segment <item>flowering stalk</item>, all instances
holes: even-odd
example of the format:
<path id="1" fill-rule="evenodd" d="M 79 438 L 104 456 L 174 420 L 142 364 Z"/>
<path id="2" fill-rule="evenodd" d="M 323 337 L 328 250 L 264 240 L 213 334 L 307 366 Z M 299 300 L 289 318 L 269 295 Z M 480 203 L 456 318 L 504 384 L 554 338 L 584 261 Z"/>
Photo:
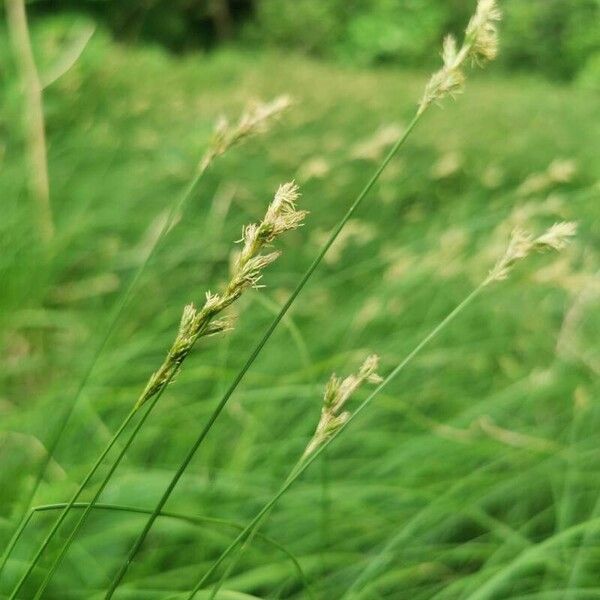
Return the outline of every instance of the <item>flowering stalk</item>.
<path id="1" fill-rule="evenodd" d="M 136 404 L 139 408 L 163 389 L 175 376 L 198 338 L 204 336 L 218 333 L 230 327 L 227 319 L 215 320 L 215 316 L 222 312 L 243 294 L 244 289 L 258 286 L 264 268 L 278 258 L 279 252 L 260 253 L 264 248 L 269 245 L 280 235 L 301 225 L 307 212 L 296 210 L 295 203 L 299 195 L 297 186 L 292 182 L 280 186 L 261 223 L 246 226 L 243 230 L 243 247 L 234 263 L 233 271 L 229 282 L 221 294 L 207 293 L 205 303 L 199 311 L 191 303 L 184 308 L 177 336 L 162 365 L 151 377 Z"/>
<path id="2" fill-rule="evenodd" d="M 357 373 L 350 375 L 343 379 L 333 374 L 326 385 L 321 416 L 313 436 L 308 444 L 302 457 L 302 462 L 328 440 L 344 425 L 350 416 L 350 412 L 344 409 L 348 400 L 355 391 L 366 381 L 370 383 L 381 383 L 382 379 L 376 372 L 379 361 L 378 355 L 371 355 L 364 362 Z"/>
<path id="3" fill-rule="evenodd" d="M 149 406 L 134 429 L 87 507 L 83 512 L 61 549 L 35 596 L 34 600 L 41 597 L 61 561 L 141 427 L 169 383 L 173 380 L 198 338 L 223 331 L 229 328 L 229 321 L 225 319 L 216 320 L 215 317 L 225 310 L 249 288 L 258 286 L 264 268 L 278 258 L 279 252 L 262 253 L 280 235 L 301 225 L 307 212 L 297 210 L 295 204 L 299 196 L 298 188 L 293 182 L 280 186 L 262 222 L 244 227 L 242 240 L 243 246 L 233 267 L 229 282 L 220 294 L 207 293 L 203 307 L 197 311 L 192 304 L 185 306 L 176 337 L 161 366 L 151 377 L 132 410 L 115 435 L 115 440 L 140 409 L 149 402 Z M 78 493 L 66 507 L 46 538 L 10 597 L 14 599 L 63 521 L 68 511 L 79 497 Z M 104 451 L 83 483 L 88 482 L 108 451 Z"/>
<path id="4" fill-rule="evenodd" d="M 536 237 L 529 232 L 517 230 L 512 233 L 504 255 L 500 257 L 488 275 L 482 282 L 424 341 L 431 339 L 436 334 L 484 289 L 491 284 L 507 279 L 512 269 L 518 261 L 524 259 L 534 251 L 542 252 L 552 250 L 559 251 L 565 248 L 570 242 L 576 231 L 576 223 L 570 222 L 561 222 L 553 225 L 542 234 Z M 402 537 L 401 535 L 390 541 L 378 555 L 374 557 L 359 575 L 343 597 L 352 598 L 362 587 L 370 577 L 374 576 L 379 569 L 384 569 L 387 563 L 384 556 L 391 556 L 394 548 Z"/>
<path id="5" fill-rule="evenodd" d="M 459 49 L 455 38 L 451 35 L 446 36 L 443 45 L 442 56 L 443 66 L 440 70 L 433 74 L 426 87 L 418 109 L 420 115 L 431 103 L 440 101 L 446 96 L 461 93 L 466 79 L 463 70 L 465 63 L 482 65 L 496 58 L 498 51 L 498 37 L 496 23 L 502 17 L 495 0 L 479 0 L 475 13 L 470 20 L 466 29 L 462 45 Z"/>
<path id="6" fill-rule="evenodd" d="M 264 131 L 267 127 L 269 122 L 276 118 L 292 104 L 291 98 L 286 95 L 282 95 L 267 103 L 260 103 L 248 108 L 241 116 L 236 124 L 231 125 L 225 117 L 221 117 L 217 122 L 211 143 L 200 163 L 200 169 L 204 170 L 217 157 L 255 133 Z"/>
<path id="7" fill-rule="evenodd" d="M 325 387 L 321 415 L 313 436 L 309 441 L 302 456 L 289 473 L 286 482 L 294 480 L 298 470 L 311 454 L 333 437 L 350 417 L 351 413 L 345 409 L 346 403 L 362 384 L 366 382 L 376 384 L 381 383 L 382 379 L 376 372 L 379 362 L 379 357 L 374 354 L 367 357 L 356 374 L 349 375 L 343 379 L 339 378 L 334 372 Z M 245 534 L 236 559 L 231 562 L 211 591 L 208 600 L 213 600 L 231 571 L 258 531 L 263 521 L 267 519 L 270 511 L 266 511 L 249 529 L 244 530 Z M 218 567 L 221 563 L 217 561 L 202 578 L 187 599 L 191 599 Z M 231 552 L 238 545 L 234 542 L 231 547 Z M 226 552 L 221 555 L 225 558 Z"/>
<path id="8" fill-rule="evenodd" d="M 559 251 L 566 247 L 572 237 L 576 234 L 577 226 L 575 222 L 560 222 L 554 224 L 545 232 L 536 238 L 530 233 L 520 229 L 514 229 L 505 253 L 496 263 L 484 283 L 486 285 L 495 281 L 501 281 L 507 278 L 516 263 L 534 252 L 543 252 L 549 250 Z"/>
<path id="9" fill-rule="evenodd" d="M 284 494 L 301 475 L 374 399 L 409 363 L 491 283 L 505 279 L 509 271 L 503 271 L 504 276 L 498 277 L 494 275 L 495 267 L 487 277 L 426 336 L 383 380 L 375 372 L 377 364 L 376 357 L 369 357 L 357 375 L 341 381 L 334 376 L 327 385 L 320 423 L 303 456 L 278 491 L 263 507 L 240 534 L 235 538 L 193 588 L 185 600 L 192 600 L 216 570 L 241 543 L 245 543 L 255 534 L 274 506 Z M 554 225 L 543 234 L 537 237 L 525 234 L 530 241 L 526 252 L 519 252 L 519 259 L 524 258 L 535 250 L 564 249 L 574 234 L 576 227 L 574 223 L 559 223 Z M 340 412 L 346 401 L 346 390 L 355 389 L 354 385 L 357 380 L 370 380 L 379 383 L 373 392 L 352 412 Z M 514 256 L 514 233 L 506 252 L 496 265 L 512 260 L 511 267 L 515 261 L 510 257 Z M 229 571 L 229 568 L 212 592 L 210 598 L 213 598 Z M 372 368 L 364 369 L 371 362 Z"/>
<path id="10" fill-rule="evenodd" d="M 168 216 L 145 258 L 138 268 L 109 318 L 103 334 L 73 398 L 59 418 L 59 424 L 54 438 L 48 443 L 46 457 L 38 472 L 25 506 L 29 507 L 43 479 L 44 474 L 61 437 L 70 419 L 76 404 L 93 370 L 94 365 L 104 349 L 135 287 L 153 256 L 175 221 L 176 216 L 192 196 L 205 173 L 213 163 L 216 158 L 254 134 L 266 131 L 271 120 L 278 117 L 291 103 L 289 97 L 283 95 L 269 103 L 256 105 L 243 113 L 236 127 L 229 127 L 224 119 L 219 120 L 216 128 L 217 132 L 200 162 L 199 167 L 194 177 L 178 200 L 172 204 Z M 77 500 L 87 484 L 122 433 L 120 428 L 109 442 L 89 473 L 79 486 L 74 495 L 73 501 Z M 0 573 L 9 559 L 15 537 L 25 525 L 27 512 L 22 515 L 20 523 L 16 529 L 0 561 Z M 133 418 L 135 410 L 132 410 L 125 420 L 125 427 Z M 58 517 L 62 522 L 68 509 Z M 143 414 L 142 421 L 146 418 Z"/>

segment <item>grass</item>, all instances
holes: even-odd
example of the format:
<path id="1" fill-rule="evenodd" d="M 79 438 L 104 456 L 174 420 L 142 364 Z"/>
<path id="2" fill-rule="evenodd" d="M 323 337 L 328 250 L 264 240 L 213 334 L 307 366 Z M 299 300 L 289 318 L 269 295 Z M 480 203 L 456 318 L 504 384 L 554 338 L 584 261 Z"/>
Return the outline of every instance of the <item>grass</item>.
<path id="1" fill-rule="evenodd" d="M 489 74 L 469 80 L 467 93 L 442 111 L 432 111 L 383 179 L 256 363 L 169 502 L 169 511 L 244 523 L 272 496 L 304 447 L 319 416 L 322 384 L 332 370 L 345 372 L 371 349 L 381 354 L 385 373 L 404 355 L 488 272 L 514 224 L 525 218 L 540 225 L 571 218 L 581 223 L 577 246 L 564 256 L 538 259 L 520 267 L 512 279 L 479 299 L 398 378 L 283 498 L 263 530 L 297 557 L 318 597 L 339 598 L 358 577 L 364 598 L 537 598 L 598 597 L 597 502 L 597 330 L 598 209 L 597 98 L 593 93 L 525 78 L 504 79 Z M 45 91 L 51 196 L 56 222 L 56 250 L 49 265 L 31 235 L 14 85 L 4 86 L 2 187 L 5 204 L 2 230 L 0 322 L 2 338 L 1 529 L 2 541 L 10 537 L 60 407 L 72 396 L 119 293 L 126 286 L 171 205 L 190 180 L 219 113 L 235 115 L 252 95 L 267 99 L 288 91 L 298 104 L 272 133 L 230 153 L 211 171 L 145 273 L 95 368 L 33 504 L 63 502 L 73 491 L 167 349 L 182 306 L 225 280 L 229 247 L 244 223 L 258 218 L 277 183 L 296 177 L 310 216 L 308 226 L 286 238 L 283 258 L 268 273 L 268 289 L 242 299 L 237 330 L 198 349 L 167 392 L 101 500 L 151 509 L 194 438 L 254 344 L 383 153 L 381 128 L 407 123 L 427 75 L 393 70 L 355 71 L 276 54 L 251 55 L 233 51 L 175 59 L 157 50 L 118 47 L 98 32 L 74 68 Z M 164 598 L 189 588 L 235 536 L 221 529 L 202 532 L 168 520 L 158 522 L 117 598 Z M 104 589 L 144 522 L 144 516 L 98 511 L 89 521 L 44 597 L 88 598 L 90 590 Z M 256 543 L 245 554 L 224 587 L 263 598 L 304 597 L 302 582 L 289 561 L 273 548 Z M 6 594 L 46 531 L 41 516 L 9 563 L 0 588 Z M 564 183 L 538 177 L 537 192 L 531 178 L 557 159 L 574 159 L 578 171 Z M 51 43 L 50 26 L 34 31 L 38 47 Z"/>

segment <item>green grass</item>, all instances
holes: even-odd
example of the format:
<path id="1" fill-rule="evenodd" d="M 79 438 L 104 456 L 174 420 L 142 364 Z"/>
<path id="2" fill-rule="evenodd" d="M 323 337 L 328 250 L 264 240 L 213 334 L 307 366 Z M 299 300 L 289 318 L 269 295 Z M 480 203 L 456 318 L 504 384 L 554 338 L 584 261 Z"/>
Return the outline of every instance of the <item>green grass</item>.
<path id="1" fill-rule="evenodd" d="M 477 74 L 457 102 L 427 115 L 330 256 L 315 275 L 238 390 L 167 506 L 173 512 L 245 523 L 276 490 L 306 444 L 318 418 L 323 385 L 331 371 L 351 371 L 368 350 L 380 353 L 386 373 L 488 272 L 512 228 L 524 218 L 536 228 L 563 219 L 580 222 L 577 245 L 564 255 L 537 257 L 480 298 L 397 379 L 284 498 L 263 530 L 299 560 L 318 598 L 339 598 L 360 575 L 362 598 L 569 598 L 599 598 L 600 492 L 598 382 L 599 154 L 598 97 L 591 92 L 530 79 Z M 151 509 L 194 438 L 258 338 L 310 262 L 323 239 L 373 171 L 384 150 L 365 143 L 382 127 L 407 124 L 428 75 L 395 70 L 355 71 L 279 54 L 229 52 L 173 58 L 157 50 L 117 47 L 98 32 L 75 68 L 45 91 L 52 201 L 58 234 L 50 259 L 36 242 L 26 193 L 16 85 L 10 70 L 4 73 L 2 124 L 0 295 L 0 546 L 11 536 L 61 410 L 69 403 L 106 328 L 107 318 L 172 204 L 188 183 L 220 113 L 235 117 L 248 99 L 289 92 L 298 103 L 273 131 L 229 153 L 211 171 L 145 273 L 91 375 L 33 504 L 63 502 L 69 497 L 164 355 L 184 304 L 225 280 L 229 250 L 243 223 L 260 217 L 277 184 L 295 177 L 303 191 L 303 206 L 311 212 L 305 227 L 283 240 L 284 255 L 265 275 L 266 289 L 242 298 L 235 332 L 200 344 L 162 400 L 103 497 L 103 501 Z M 164 518 L 155 527 L 116 598 L 165 598 L 190 586 L 236 534 L 224 527 L 198 527 Z M 98 510 L 89 521 L 46 594 L 47 599 L 84 598 L 105 587 L 144 522 L 145 516 Z M 305 598 L 294 564 L 272 545 L 256 540 L 225 586 L 261 598 Z M 39 514 L 9 563 L 0 588 L 6 594 L 51 523 L 49 514 Z M 525 194 L 522 183 L 557 159 L 574 159 L 577 169 L 571 180 Z"/>

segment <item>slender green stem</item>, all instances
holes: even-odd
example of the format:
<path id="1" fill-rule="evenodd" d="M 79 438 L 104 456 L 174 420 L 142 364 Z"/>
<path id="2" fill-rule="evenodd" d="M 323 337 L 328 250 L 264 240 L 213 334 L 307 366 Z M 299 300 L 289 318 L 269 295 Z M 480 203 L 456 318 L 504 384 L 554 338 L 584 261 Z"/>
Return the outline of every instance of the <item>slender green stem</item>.
<path id="1" fill-rule="evenodd" d="M 198 582 L 185 600 L 192 600 L 196 594 L 204 585 L 218 568 L 236 548 L 239 543 L 248 539 L 259 526 L 267 514 L 290 487 L 302 474 L 375 398 L 414 358 L 429 342 L 433 339 L 469 304 L 478 296 L 488 283 L 487 279 L 473 291 L 458 305 L 410 352 L 357 408 L 342 426 L 312 454 L 307 457 L 304 462 L 294 467 L 285 482 L 278 491 L 264 506 L 238 536 L 231 543 Z"/>
<path id="2" fill-rule="evenodd" d="M 255 536 L 259 534 L 258 530 L 262 523 L 268 519 L 270 511 L 267 511 L 256 524 L 244 540 L 241 546 L 236 558 L 232 560 L 221 576 L 218 582 L 212 589 L 208 600 L 214 600 L 217 594 L 231 572 L 233 570 L 245 551 L 251 544 Z M 293 468 L 288 475 L 286 482 L 293 479 L 297 470 L 299 469 L 302 463 L 302 459 L 300 459 Z"/>
<path id="3" fill-rule="evenodd" d="M 208 433 L 249 369 L 258 356 L 276 328 L 306 284 L 348 221 L 353 215 L 377 181 L 381 174 L 404 143 L 418 122 L 421 115 L 416 114 L 405 131 L 388 153 L 373 175 L 337 225 L 285 303 L 271 323 L 228 389 L 215 408 L 208 421 L 174 475 L 142 531 L 132 547 L 125 561 L 110 585 L 105 598 L 110 600 L 148 534 L 156 519 Z"/>
<path id="4" fill-rule="evenodd" d="M 66 540 L 65 540 L 38 590 L 34 596 L 34 600 L 38 600 L 46 589 L 52 578 L 78 533 L 85 523 L 88 517 L 107 485 L 112 476 L 122 461 L 125 455 L 132 444 L 141 428 L 151 413 L 166 388 L 167 383 L 157 395 L 149 401 L 147 407 L 126 440 L 121 449 L 88 505 L 84 510 Z M 125 427 L 131 419 L 129 415 L 115 435 L 115 439 L 120 436 Z M 139 409 L 133 409 L 131 415 L 136 413 Z M 63 514 L 65 514 L 71 507 L 67 506 Z M 30 570 L 35 563 L 35 561 L 30 568 Z M 9 600 L 13 599 L 12 595 Z"/>
<path id="5" fill-rule="evenodd" d="M 244 525 L 228 520 L 166 511 L 162 511 L 159 517 L 184 521 L 196 526 L 211 525 L 222 526 L 242 530 Z M 314 600 L 314 595 L 311 589 L 306 576 L 297 558 L 284 546 L 266 535 L 259 533 L 258 537 L 263 541 L 287 556 L 297 572 L 308 597 Z M 134 506 L 114 504 L 96 503 L 93 508 L 100 510 L 141 514 L 150 514 L 152 510 Z M 29 522 L 35 514 L 39 513 L 64 509 L 69 503 L 55 503 L 33 507 L 27 515 L 27 522 Z M 77 502 L 72 505 L 70 509 L 84 509 L 90 506 L 90 502 Z M 15 546 L 22 534 L 14 536 L 11 545 Z"/>
<path id="6" fill-rule="evenodd" d="M 0 567 L 0 573 L 4 568 L 10 555 L 14 549 L 19 540 L 30 521 L 33 515 L 33 510 L 30 510 L 21 520 L 18 527 L 14 532 L 5 550 Z"/>
<path id="7" fill-rule="evenodd" d="M 176 215 L 184 206 L 193 194 L 207 168 L 198 171 L 181 196 L 172 206 L 167 218 L 157 238 L 143 261 L 130 281 L 120 300 L 115 306 L 103 328 L 104 334 L 95 350 L 73 397 L 59 418 L 57 430 L 52 440 L 47 446 L 47 452 L 25 504 L 25 511 L 16 530 L 15 535 L 25 527 L 28 519 L 28 510 L 42 481 L 50 461 L 67 426 L 76 405 L 91 375 L 96 364 L 116 326 L 131 296 L 133 291 L 154 254 L 175 220 Z M 10 542 L 0 562 L 0 574 L 6 564 L 12 550 Z"/>
<path id="8" fill-rule="evenodd" d="M 127 416 L 100 455 L 63 510 L 38 549 L 25 572 L 20 579 L 9 597 L 9 600 L 14 600 L 39 561 L 43 553 L 57 532 L 67 516 L 69 510 L 78 499 L 86 485 L 88 484 L 114 445 L 121 434 L 134 417 L 136 411 L 132 410 Z M 19 527 L 20 532 L 25 527 Z"/>

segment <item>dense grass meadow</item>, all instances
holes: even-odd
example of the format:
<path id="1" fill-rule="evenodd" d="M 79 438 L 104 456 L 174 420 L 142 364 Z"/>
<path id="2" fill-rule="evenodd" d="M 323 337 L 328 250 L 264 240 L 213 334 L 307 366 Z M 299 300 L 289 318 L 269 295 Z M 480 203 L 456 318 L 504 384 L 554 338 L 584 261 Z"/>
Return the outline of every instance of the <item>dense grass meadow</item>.
<path id="1" fill-rule="evenodd" d="M 533 73 L 512 75 L 490 69 L 472 71 L 463 94 L 428 111 L 325 257 L 241 383 L 185 473 L 117 591 L 116 600 L 174 600 L 187 591 L 280 486 L 303 451 L 319 420 L 324 386 L 332 373 L 353 373 L 368 353 L 379 353 L 384 377 L 489 273 L 516 226 L 538 232 L 559 221 L 578 221 L 578 235 L 566 251 L 532 256 L 515 267 L 509 279 L 488 287 L 393 380 L 289 489 L 228 573 L 217 598 L 226 599 L 586 600 L 600 598 L 600 278 L 600 100 L 597 88 L 544 80 Z M 43 90 L 54 237 L 44 245 L 36 229 L 35 205 L 29 200 L 22 96 L 4 29 L 1 37 L 0 202 L 0 548 L 3 552 L 28 508 L 68 501 L 168 351 L 184 305 L 225 283 L 234 246 L 243 225 L 260 219 L 279 184 L 294 179 L 302 194 L 298 207 L 309 211 L 304 225 L 276 242 L 283 255 L 265 271 L 261 289 L 248 291 L 236 304 L 233 331 L 201 340 L 158 403 L 44 593 L 45 600 L 100 599 L 147 519 L 147 513 L 102 508 L 109 504 L 151 511 L 216 405 L 334 227 L 411 119 L 430 72 L 388 66 L 366 69 L 325 62 L 282 51 L 228 49 L 177 56 L 153 45 L 123 46 L 99 27 L 71 68 Z M 289 93 L 294 103 L 270 128 L 217 158 L 183 207 L 123 303 L 124 294 L 191 180 L 221 114 L 235 121 L 253 99 L 265 101 Z M 51 509 L 35 513 L 0 574 L 0 597 L 7 599 L 59 512 Z M 85 22 L 42 18 L 31 24 L 39 72 L 50 72 Z M 18 597 L 30 600 L 80 509 L 74 509 Z M 110 463 L 108 459 L 80 500 L 88 501 Z M 372 388 L 364 387 L 350 402 L 355 407 Z M 42 483 L 31 493 L 44 466 Z"/>

